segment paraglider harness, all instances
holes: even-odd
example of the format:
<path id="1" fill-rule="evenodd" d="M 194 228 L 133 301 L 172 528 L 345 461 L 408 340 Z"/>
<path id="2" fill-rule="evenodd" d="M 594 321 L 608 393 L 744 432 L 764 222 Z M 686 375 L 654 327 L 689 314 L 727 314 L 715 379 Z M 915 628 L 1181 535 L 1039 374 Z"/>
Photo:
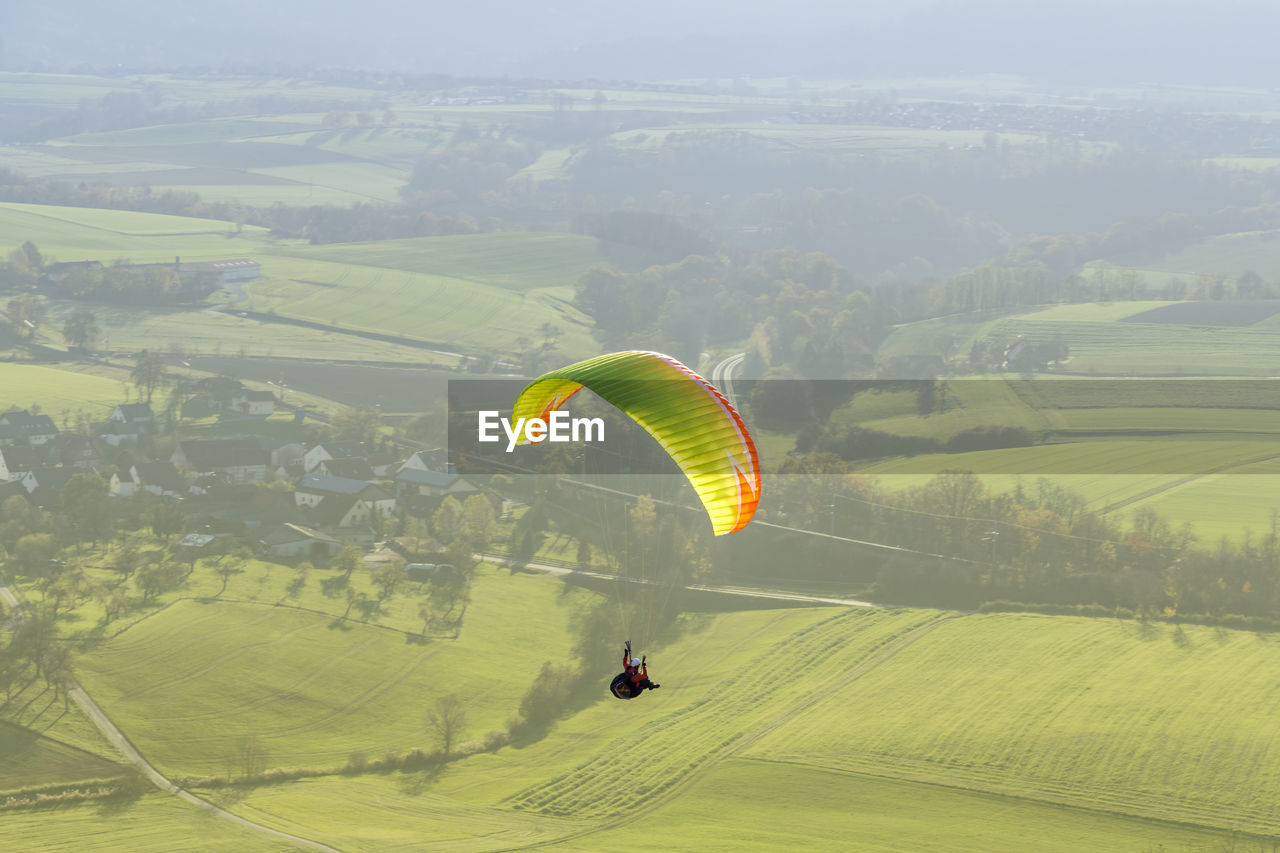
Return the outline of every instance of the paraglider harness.
<path id="1" fill-rule="evenodd" d="M 615 677 L 610 684 L 610 691 L 617 699 L 630 699 L 638 697 L 645 689 L 658 689 L 661 685 L 651 682 L 647 675 L 647 656 L 642 656 L 639 666 L 633 666 L 632 661 L 630 640 L 625 643 L 623 661 L 624 671 Z"/>

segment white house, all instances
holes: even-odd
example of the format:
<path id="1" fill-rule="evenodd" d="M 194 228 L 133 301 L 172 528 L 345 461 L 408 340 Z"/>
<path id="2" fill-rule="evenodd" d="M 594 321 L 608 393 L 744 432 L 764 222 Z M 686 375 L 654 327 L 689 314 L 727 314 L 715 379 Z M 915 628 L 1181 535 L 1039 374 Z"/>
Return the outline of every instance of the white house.
<path id="1" fill-rule="evenodd" d="M 338 477 L 332 477 L 313 473 L 306 475 L 295 491 L 295 502 L 300 507 L 316 508 L 326 499 L 331 497 L 359 499 L 385 516 L 395 513 L 397 500 L 381 486 L 364 481 Z"/>
<path id="2" fill-rule="evenodd" d="M 42 446 L 57 436 L 58 430 L 51 418 L 44 414 L 33 415 L 27 410 L 5 412 L 0 415 L 0 446 L 18 443 L 25 443 L 33 447 Z"/>
<path id="3" fill-rule="evenodd" d="M 234 410 L 250 416 L 269 416 L 274 412 L 276 397 L 272 392 L 243 389 L 233 395 L 231 405 Z"/>
<path id="4" fill-rule="evenodd" d="M 365 448 L 360 442 L 347 440 L 332 441 L 317 445 L 306 452 L 303 457 L 303 466 L 305 472 L 312 472 L 320 462 L 337 458 L 357 457 L 365 455 Z"/>
<path id="5" fill-rule="evenodd" d="M 117 405 L 108 418 L 109 422 L 123 426 L 147 426 L 153 421 L 153 413 L 148 403 L 142 402 L 140 403 L 128 403 Z"/>

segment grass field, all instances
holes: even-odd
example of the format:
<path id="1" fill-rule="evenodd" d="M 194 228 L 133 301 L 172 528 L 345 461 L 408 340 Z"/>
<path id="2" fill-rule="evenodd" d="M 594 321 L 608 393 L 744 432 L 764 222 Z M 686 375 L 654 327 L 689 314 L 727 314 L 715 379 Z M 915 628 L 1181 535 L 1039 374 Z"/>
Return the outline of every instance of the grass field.
<path id="1" fill-rule="evenodd" d="M 1031 315 L 1008 318 L 986 327 L 983 335 L 987 340 L 1006 344 L 1022 336 L 1035 343 L 1061 337 L 1070 346 L 1070 358 L 1061 366 L 1061 371 L 1072 374 L 1269 376 L 1280 375 L 1280 329 L 1264 327 L 1193 327 L 1163 323 L 1090 323 L 1043 320 Z"/>
<path id="2" fill-rule="evenodd" d="M 275 827 L 337 839 L 350 850 L 412 850 L 409 832 L 433 829 L 438 818 L 453 818 L 435 839 L 442 849 L 506 849 L 567 834 L 552 850 L 609 850 L 634 845 L 636 837 L 670 850 L 768 850 L 787 843 L 809 849 L 908 850 L 1024 850 L 1032 826 L 1039 850 L 1226 850 L 1231 829 L 1271 834 L 1280 829 L 1269 724 L 1280 683 L 1280 647 L 1266 636 L 1220 629 L 1007 614 L 942 618 L 928 611 L 836 612 L 820 609 L 691 616 L 681 638 L 650 653 L 664 690 L 627 705 L 604 698 L 563 720 L 538 743 L 468 757 L 437 774 L 399 773 L 362 778 L 351 788 L 339 776 L 255 789 L 230 804 L 237 812 Z"/>
<path id="3" fill-rule="evenodd" d="M 420 238 L 311 247 L 297 253 L 301 257 L 369 267 L 381 267 L 416 273 L 426 273 L 481 283 L 519 292 L 543 288 L 573 288 L 580 276 L 593 266 L 609 266 L 597 239 L 583 235 L 529 232 L 499 232 L 497 233 Z"/>
<path id="4" fill-rule="evenodd" d="M 1280 829 L 1280 811 L 1274 793 L 1280 778 L 1269 770 L 1280 747 L 1270 735 L 1280 688 L 1280 654 L 1272 637 L 1200 627 L 1149 626 L 1106 620 L 1062 619 L 1003 614 L 948 621 L 861 679 L 851 680 L 746 751 L 746 755 L 839 769 L 888 775 L 1157 818 L 1269 833 Z"/>
<path id="5" fill-rule="evenodd" d="M 9 722 L 0 717 L 0 791 L 67 783 L 90 779 L 112 779 L 121 775 L 122 766 L 98 752 L 92 752 L 39 733 L 32 729 Z M 47 715 L 51 718 L 57 716 L 55 712 Z M 38 703 L 40 698 L 31 696 Z"/>
<path id="6" fill-rule="evenodd" d="M 64 413 L 74 413 L 80 410 L 93 417 L 105 418 L 114 407 L 125 400 L 125 387 L 122 382 L 96 375 L 73 370 L 21 363 L 0 363 L 0 411 L 13 407 L 28 408 L 34 404 L 60 424 Z"/>
<path id="7" fill-rule="evenodd" d="M 1214 236 L 1167 256 L 1148 268 L 1169 273 L 1202 273 L 1221 274 L 1234 279 L 1249 270 L 1269 280 L 1280 274 L 1280 231 L 1268 230 Z"/>
<path id="8" fill-rule="evenodd" d="M 433 746 L 423 714 L 437 696 L 455 692 L 467 701 L 468 737 L 479 737 L 506 724 L 542 660 L 557 660 L 568 651 L 567 625 L 580 596 L 557 597 L 558 586 L 524 576 L 502 577 L 487 569 L 476 584 L 460 639 L 418 641 L 412 634 L 356 623 L 339 623 L 318 613 L 237 603 L 180 601 L 78 659 L 77 671 L 83 683 L 150 761 L 171 774 L 239 774 L 233 757 L 240 737 L 256 736 L 267 750 L 271 767 L 341 767 L 355 750 L 375 757 Z M 507 667 L 508 654 L 520 648 L 537 660 L 522 668 Z M 414 605 L 415 632 L 422 625 Z"/>
<path id="9" fill-rule="evenodd" d="M 539 328 L 548 323 L 562 330 L 557 347 L 568 356 L 584 356 L 599 351 L 580 312 L 569 303 L 567 294 L 534 290 L 523 293 L 495 285 L 434 274 L 282 256 L 269 262 L 271 279 L 251 285 L 248 308 L 348 329 L 394 334 L 475 351 L 514 352 L 520 337 L 536 343 L 542 340 Z"/>
<path id="10" fill-rule="evenodd" d="M 209 853 L 295 853 L 300 849 L 296 844 L 270 838 L 260 832 L 237 826 L 180 801 L 168 794 L 155 793 L 129 799 L 4 812 L 0 817 L 6 840 L 24 853 L 62 853 L 69 850 L 88 851 L 128 850 L 132 853 L 175 853 L 182 851 Z"/>
<path id="11" fill-rule="evenodd" d="M 1127 852 L 1160 850 L 1164 853 L 1218 852 L 1227 841 L 1222 834 L 1085 810 L 1077 810 L 951 788 L 763 760 L 734 758 L 712 769 L 691 790 L 630 822 L 547 847 L 556 851 L 631 851 L 638 836 L 651 846 L 670 851 L 766 851 L 779 849 L 969 853 L 1026 850 L 1029 833 L 1034 833 L 1036 851 L 1074 853 L 1078 850 Z"/>
<path id="12" fill-rule="evenodd" d="M 266 246 L 266 229 L 247 226 L 238 234 L 231 223 L 167 215 L 96 209 L 8 203 L 0 203 L 0 231 L 8 236 L 7 250 L 29 240 L 35 243 L 46 257 L 64 261 L 97 259 L 105 263 L 124 257 L 138 263 L 171 261 L 177 256 L 189 260 L 224 258 L 256 254 Z"/>

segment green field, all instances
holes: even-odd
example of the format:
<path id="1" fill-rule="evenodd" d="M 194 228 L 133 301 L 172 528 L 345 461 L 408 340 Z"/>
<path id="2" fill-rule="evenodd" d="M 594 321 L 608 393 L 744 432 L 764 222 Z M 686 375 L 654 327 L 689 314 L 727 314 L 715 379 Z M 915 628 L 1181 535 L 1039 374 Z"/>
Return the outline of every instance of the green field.
<path id="1" fill-rule="evenodd" d="M 720 851 L 789 849 L 969 853 L 1025 850 L 1033 826 L 1036 850 L 1070 853 L 1081 850 L 1123 852 L 1158 850 L 1168 853 L 1216 853 L 1226 842 L 1222 834 L 1080 809 L 1071 809 L 942 786 L 910 783 L 873 776 L 757 759 L 733 758 L 712 769 L 694 788 L 631 822 L 548 847 L 557 851 L 631 851 L 634 836 L 659 849 L 674 851 Z"/>
<path id="2" fill-rule="evenodd" d="M 168 794 L 152 793 L 137 798 L 10 811 L 0 814 L 6 840 L 24 853 L 62 853 L 69 850 L 96 851 L 128 850 L 132 853 L 173 853 L 177 851 L 202 851 L 206 853 L 296 853 L 300 848 L 295 844 L 271 838 L 260 832 L 239 826 L 182 802 Z"/>
<path id="3" fill-rule="evenodd" d="M 73 413 L 82 409 L 91 416 L 104 419 L 115 406 L 125 401 L 126 387 L 123 382 L 88 373 L 39 365 L 16 363 L 0 363 L 0 411 L 10 408 L 27 408 L 35 404 L 61 424 L 63 412 Z"/>
<path id="4" fill-rule="evenodd" d="M 467 700 L 469 736 L 479 738 L 506 723 L 542 660 L 557 660 L 568 651 L 566 626 L 578 597 L 556 598 L 557 586 L 526 577 L 500 577 L 489 570 L 477 581 L 463 632 L 457 641 L 439 639 L 417 642 L 414 634 L 356 623 L 339 623 L 319 613 L 235 603 L 181 601 L 142 621 L 77 661 L 80 680 L 148 758 L 165 772 L 181 775 L 237 774 L 233 756 L 240 737 L 258 737 L 273 767 L 341 767 L 355 750 L 376 758 L 431 745 L 423 710 L 447 691 Z M 530 671 L 505 666 L 508 652 L 537 648 Z"/>
<path id="5" fill-rule="evenodd" d="M 514 352 L 519 338 L 540 343 L 540 327 L 550 323 L 562 330 L 557 347 L 568 356 L 583 356 L 599 351 L 580 312 L 570 303 L 567 288 L 518 292 L 506 287 L 430 273 L 409 272 L 381 267 L 281 256 L 264 264 L 264 274 L 272 278 L 251 285 L 247 310 L 266 311 L 344 329 L 389 333 L 474 351 Z"/>
<path id="6" fill-rule="evenodd" d="M 172 261 L 176 256 L 187 260 L 214 259 L 256 255 L 266 246 L 266 229 L 247 226 L 239 234 L 231 223 L 167 215 L 97 209 L 8 203 L 0 203 L 0 231 L 9 236 L 5 251 L 26 241 L 33 241 L 47 258 L 61 261 L 99 260 L 106 264 L 123 257 L 138 263 Z"/>
<path id="7" fill-rule="evenodd" d="M 1210 851 L 1225 848 L 1230 830 L 1274 834 L 1280 829 L 1268 722 L 1280 688 L 1280 650 L 1267 636 L 1219 629 L 1007 614 L 942 618 L 928 611 L 835 612 L 821 609 L 692 616 L 681 639 L 651 653 L 664 690 L 625 706 L 605 698 L 560 722 L 543 741 L 466 758 L 439 774 L 399 773 L 350 781 L 337 776 L 253 789 L 230 807 L 254 820 L 358 850 L 413 850 L 413 832 L 432 832 L 441 849 L 504 850 L 563 836 L 553 850 L 618 849 L 641 837 L 665 850 L 770 850 L 787 840 L 808 849 L 925 850 L 1025 850 L 1027 826 L 1036 826 L 1039 849 Z"/>
<path id="8" fill-rule="evenodd" d="M 24 726 L 0 718 L 0 791 L 63 784 L 89 779 L 112 779 L 121 775 L 122 766 L 115 761 L 109 760 L 99 753 L 73 746 Z M 62 709 L 60 699 L 56 710 L 41 715 L 53 720 Z M 28 698 L 25 690 L 17 699 Z M 42 698 L 52 700 L 52 691 Z M 32 695 L 32 699 L 39 704 L 40 698 Z"/>
<path id="9" fill-rule="evenodd" d="M 571 291 L 580 276 L 592 267 L 611 265 L 602 253 L 600 241 L 584 235 L 529 232 L 500 232 L 496 233 L 419 238 L 311 247 L 295 254 L 307 258 L 361 266 L 377 267 L 443 276 L 490 285 L 518 292 L 549 288 L 565 288 Z"/>

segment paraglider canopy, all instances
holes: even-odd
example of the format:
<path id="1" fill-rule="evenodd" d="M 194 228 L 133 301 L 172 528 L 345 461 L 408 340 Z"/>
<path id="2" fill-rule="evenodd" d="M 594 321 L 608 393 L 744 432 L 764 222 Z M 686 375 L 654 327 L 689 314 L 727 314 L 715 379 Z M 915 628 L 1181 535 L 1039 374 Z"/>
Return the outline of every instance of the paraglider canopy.
<path id="1" fill-rule="evenodd" d="M 675 359 L 657 352 L 627 351 L 598 356 L 545 374 L 528 385 L 516 400 L 512 418 L 540 418 L 544 421 L 584 386 L 622 411 L 654 437 L 689 479 L 710 518 L 715 536 L 740 530 L 750 521 L 759 503 L 761 484 L 757 452 L 753 441 L 739 414 L 711 383 Z M 523 435 L 519 444 L 531 443 Z"/>

